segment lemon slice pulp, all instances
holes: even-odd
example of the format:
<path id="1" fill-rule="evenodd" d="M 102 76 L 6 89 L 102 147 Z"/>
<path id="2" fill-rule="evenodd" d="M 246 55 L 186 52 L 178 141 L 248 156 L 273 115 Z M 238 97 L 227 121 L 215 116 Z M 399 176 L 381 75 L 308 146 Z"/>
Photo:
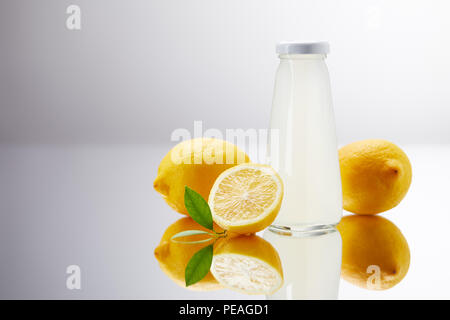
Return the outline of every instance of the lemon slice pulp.
<path id="1" fill-rule="evenodd" d="M 211 268 L 211 272 L 216 280 L 223 286 L 236 291 L 247 294 L 272 294 L 282 286 L 283 280 L 283 274 L 281 265 L 281 261 L 277 252 L 267 241 L 255 235 L 247 236 L 242 235 L 235 238 L 225 240 L 225 244 L 219 245 L 214 255 Z"/>
<path id="2" fill-rule="evenodd" d="M 280 208 L 283 195 L 283 185 L 280 177 L 272 167 L 265 165 L 247 163 L 239 165 L 224 171 L 216 180 L 211 190 L 208 201 L 210 206 L 214 221 L 223 228 L 233 232 L 242 233 L 252 233 L 260 231 L 271 224 L 274 220 Z"/>

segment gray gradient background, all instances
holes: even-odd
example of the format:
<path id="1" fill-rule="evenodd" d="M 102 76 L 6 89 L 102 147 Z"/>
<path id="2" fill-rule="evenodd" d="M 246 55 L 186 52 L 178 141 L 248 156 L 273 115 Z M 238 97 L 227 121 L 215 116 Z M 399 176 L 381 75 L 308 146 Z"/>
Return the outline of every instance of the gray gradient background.
<path id="1" fill-rule="evenodd" d="M 406 146 L 419 144 L 441 145 L 443 158 L 449 155 L 446 144 L 450 143 L 450 43 L 449 1 L 389 1 L 183 0 L 108 1 L 104 0 L 49 1 L 0 0 L 0 298 L 247 298 L 230 292 L 192 293 L 179 289 L 162 274 L 153 257 L 153 249 L 166 226 L 178 218 L 151 188 L 158 162 L 171 146 L 170 133 L 177 128 L 193 129 L 193 120 L 203 120 L 206 128 L 266 128 L 269 121 L 274 75 L 278 63 L 273 47 L 279 40 L 329 40 L 332 51 L 327 60 L 331 76 L 339 144 L 366 138 L 385 138 Z M 65 289 L 65 266 L 78 263 L 82 268 L 83 288 L 80 292 Z M 82 11 L 82 31 L 70 31 L 65 28 L 66 9 L 69 4 L 78 4 Z M 417 158 L 426 161 L 432 161 L 419 152 Z M 420 196 L 426 189 L 410 191 Z M 437 163 L 444 169 L 445 161 Z"/>
<path id="2" fill-rule="evenodd" d="M 344 142 L 367 136 L 394 137 L 400 143 L 435 142 L 450 142 L 448 82 L 450 84 L 449 5 L 447 1 L 251 1 L 231 0 L 59 1 L 2 1 L 0 5 L 1 72 L 0 93 L 1 98 L 0 141 L 32 143 L 165 143 L 174 128 L 192 128 L 193 120 L 203 120 L 208 128 L 265 128 L 268 124 L 276 59 L 273 46 L 279 40 L 329 40 L 332 50 L 327 62 L 331 75 L 339 140 Z M 82 11 L 82 31 L 70 32 L 65 28 L 66 6 L 73 3 L 80 4 Z"/>

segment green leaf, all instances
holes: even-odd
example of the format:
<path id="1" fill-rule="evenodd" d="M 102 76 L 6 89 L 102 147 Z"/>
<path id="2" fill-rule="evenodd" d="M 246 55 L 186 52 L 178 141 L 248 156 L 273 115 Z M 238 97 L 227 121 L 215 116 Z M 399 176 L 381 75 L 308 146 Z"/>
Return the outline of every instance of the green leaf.
<path id="1" fill-rule="evenodd" d="M 192 219 L 204 227 L 208 229 L 213 230 L 213 221 L 211 211 L 207 202 L 203 198 L 202 196 L 187 186 L 185 186 L 185 191 L 184 198 L 185 206 L 188 212 Z"/>
<path id="2" fill-rule="evenodd" d="M 191 244 L 195 244 L 208 242 L 214 239 L 214 234 L 211 233 L 206 231 L 200 230 L 187 230 L 178 233 L 171 237 L 171 241 L 174 242 L 178 243 Z M 190 241 L 186 241 L 174 240 L 177 238 L 186 237 L 195 235 L 199 235 L 200 234 L 207 234 L 211 236 L 212 237 L 204 239 L 202 240 Z"/>
<path id="3" fill-rule="evenodd" d="M 212 244 L 202 249 L 195 253 L 189 261 L 186 267 L 185 272 L 185 279 L 186 287 L 196 283 L 205 277 L 208 273 L 210 269 L 212 263 L 213 253 L 213 246 Z"/>

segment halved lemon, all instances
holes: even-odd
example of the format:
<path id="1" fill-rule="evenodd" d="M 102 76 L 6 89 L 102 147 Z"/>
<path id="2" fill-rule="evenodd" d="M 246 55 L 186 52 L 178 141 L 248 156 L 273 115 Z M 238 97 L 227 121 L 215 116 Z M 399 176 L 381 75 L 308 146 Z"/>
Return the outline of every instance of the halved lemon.
<path id="1" fill-rule="evenodd" d="M 241 235 L 236 237 L 227 238 L 217 244 L 214 254 L 210 272 L 218 282 L 225 287 L 246 294 L 271 294 L 278 290 L 283 284 L 283 275 L 281 261 L 275 248 L 267 241 L 255 235 L 246 236 Z"/>
<path id="2" fill-rule="evenodd" d="M 234 167 L 224 171 L 217 178 L 211 190 L 208 201 L 214 221 L 221 227 L 229 231 L 243 234 L 248 233 L 254 233 L 262 230 L 271 224 L 276 217 L 280 208 L 283 196 L 283 184 L 281 178 L 272 167 L 265 165 L 246 163 Z"/>

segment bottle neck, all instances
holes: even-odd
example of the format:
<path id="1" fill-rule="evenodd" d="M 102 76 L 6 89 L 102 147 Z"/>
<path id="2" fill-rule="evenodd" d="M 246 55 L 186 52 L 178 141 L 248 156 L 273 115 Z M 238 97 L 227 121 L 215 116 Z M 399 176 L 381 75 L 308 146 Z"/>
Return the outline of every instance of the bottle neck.
<path id="1" fill-rule="evenodd" d="M 279 54 L 280 61 L 281 60 L 323 60 L 326 58 L 326 54 Z"/>

